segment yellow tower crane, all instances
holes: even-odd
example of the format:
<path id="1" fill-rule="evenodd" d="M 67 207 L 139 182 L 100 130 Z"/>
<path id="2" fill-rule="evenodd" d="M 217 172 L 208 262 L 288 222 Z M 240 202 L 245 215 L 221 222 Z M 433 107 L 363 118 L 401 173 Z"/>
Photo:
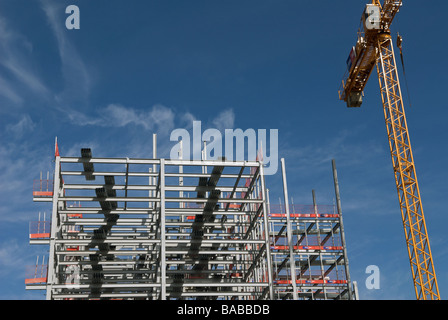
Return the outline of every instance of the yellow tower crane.
<path id="1" fill-rule="evenodd" d="M 383 4 L 378 0 L 373 0 L 372 3 L 367 4 L 361 20 L 361 26 L 358 32 L 358 39 L 356 45 L 351 50 L 347 63 L 348 67 L 339 92 L 339 98 L 347 103 L 347 107 L 361 107 L 364 88 L 375 66 L 377 70 L 390 150 L 407 246 L 415 291 L 417 300 L 439 300 L 440 298 L 436 277 L 417 179 L 411 146 L 394 52 L 390 27 L 392 22 L 402 5 L 402 0 L 384 0 Z M 398 44 L 401 50 L 401 39 L 399 35 Z"/>

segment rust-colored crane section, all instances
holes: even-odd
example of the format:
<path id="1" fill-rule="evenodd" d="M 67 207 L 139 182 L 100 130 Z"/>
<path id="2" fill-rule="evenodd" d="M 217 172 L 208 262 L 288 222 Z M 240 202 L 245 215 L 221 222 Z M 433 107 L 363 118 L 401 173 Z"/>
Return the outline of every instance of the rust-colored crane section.
<path id="1" fill-rule="evenodd" d="M 380 89 L 393 167 L 401 212 L 416 298 L 420 300 L 439 300 L 440 297 L 426 225 L 411 146 L 394 52 L 390 28 L 392 21 L 402 5 L 402 1 L 385 0 L 382 6 L 379 0 L 373 0 L 371 4 L 367 4 L 362 19 L 363 29 L 358 31 L 358 40 L 347 61 L 348 66 L 339 95 L 340 100 L 344 100 L 348 107 L 360 107 L 362 103 L 363 92 L 369 78 L 375 66 L 377 67 Z"/>

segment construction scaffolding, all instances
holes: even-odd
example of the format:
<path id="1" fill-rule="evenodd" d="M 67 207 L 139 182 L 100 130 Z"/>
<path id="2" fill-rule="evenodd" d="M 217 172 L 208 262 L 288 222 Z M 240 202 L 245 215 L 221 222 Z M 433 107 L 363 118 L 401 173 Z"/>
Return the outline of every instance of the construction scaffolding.
<path id="1" fill-rule="evenodd" d="M 288 205 L 279 207 L 269 204 L 262 163 L 258 161 L 203 160 L 199 161 L 156 159 L 106 158 L 94 158 L 90 149 L 81 149 L 81 157 L 61 157 L 56 147 L 54 180 L 38 184 L 43 186 L 52 185 L 53 189 L 44 194 L 33 190 L 34 201 L 53 203 L 51 220 L 30 223 L 30 243 L 49 245 L 48 263 L 31 268 L 36 272 L 25 280 L 27 289 L 46 290 L 46 299 L 177 299 L 188 300 L 215 299 L 219 300 L 298 299 L 353 299 L 344 242 L 335 242 L 343 234 L 340 212 L 326 213 L 335 208 L 318 206 L 302 207 L 300 213 L 294 212 L 300 207 L 292 206 L 290 215 Z"/>
<path id="2" fill-rule="evenodd" d="M 310 299 L 314 300 L 321 299 L 347 300 L 356 299 L 357 289 L 351 287 L 348 262 L 343 225 L 336 168 L 333 159 L 333 172 L 337 205 L 317 205 L 314 189 L 312 193 L 314 205 L 290 205 L 289 202 L 284 159 L 282 159 L 284 205 L 269 204 L 270 239 L 276 299 Z"/>

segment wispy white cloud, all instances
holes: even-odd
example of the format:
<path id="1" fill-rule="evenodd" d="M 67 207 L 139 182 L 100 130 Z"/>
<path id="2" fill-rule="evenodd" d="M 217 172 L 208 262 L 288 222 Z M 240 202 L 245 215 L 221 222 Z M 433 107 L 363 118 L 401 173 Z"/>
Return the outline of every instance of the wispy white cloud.
<path id="1" fill-rule="evenodd" d="M 84 113 L 67 107 L 63 108 L 65 115 L 70 122 L 76 125 L 83 126 L 115 127 L 118 128 L 128 126 L 138 126 L 147 131 L 156 131 L 163 134 L 168 132 L 176 128 L 192 128 L 192 122 L 201 119 L 189 112 L 178 112 L 174 109 L 161 104 L 157 104 L 148 109 L 128 107 L 121 104 L 111 104 L 103 108 L 98 109 L 95 115 L 91 116 Z M 234 127 L 235 115 L 233 109 L 229 109 L 223 111 L 209 122 L 208 125 L 212 125 L 215 129 L 222 130 Z"/>
<path id="2" fill-rule="evenodd" d="M 308 189 L 327 190 L 329 184 L 332 185 L 331 161 L 335 158 L 339 176 L 339 182 L 343 198 L 343 211 L 360 215 L 371 214 L 378 216 L 387 216 L 393 214 L 396 208 L 390 206 L 396 203 L 397 197 L 394 187 L 388 152 L 385 145 L 376 140 L 363 141 L 355 138 L 356 136 L 363 135 L 361 127 L 354 127 L 349 130 L 343 129 L 331 136 L 316 140 L 303 140 L 295 138 L 284 138 L 279 140 L 279 151 L 280 157 L 285 158 L 289 184 L 291 184 L 290 193 L 300 202 L 309 202 Z M 331 189 L 323 195 L 327 202 L 331 202 L 335 193 Z M 385 172 L 391 173 L 385 177 Z M 379 185 L 384 186 L 378 189 Z"/>
<path id="3" fill-rule="evenodd" d="M 39 78 L 39 77 L 29 71 L 28 67 L 25 67 L 23 61 L 19 61 L 15 58 L 9 56 L 9 59 L 5 59 L 2 64 L 19 80 L 34 92 L 44 97 L 49 95 L 49 91 Z"/>
<path id="4" fill-rule="evenodd" d="M 279 152 L 287 159 L 291 159 L 288 163 L 288 169 L 303 173 L 312 172 L 315 174 L 319 171 L 325 170 L 332 159 L 336 159 L 338 167 L 347 167 L 362 168 L 362 164 L 367 160 L 377 156 L 386 157 L 386 150 L 384 146 L 377 141 L 373 140 L 369 141 L 355 141 L 351 138 L 360 132 L 361 128 L 352 128 L 349 130 L 343 129 L 329 137 L 319 140 L 318 143 L 311 141 L 309 142 L 298 139 L 292 139 L 284 138 L 279 141 Z"/>
<path id="5" fill-rule="evenodd" d="M 56 1 L 45 0 L 41 0 L 41 6 L 47 18 L 49 24 L 57 41 L 59 54 L 61 62 L 62 73 L 65 84 L 63 91 L 55 95 L 56 101 L 59 103 L 68 103 L 66 102 L 81 99 L 86 101 L 91 89 L 92 82 L 92 78 L 87 66 L 75 47 L 66 35 L 68 31 L 65 27 L 65 24 L 61 23 L 61 19 L 60 15 L 65 12 L 61 4 Z"/>
<path id="6" fill-rule="evenodd" d="M 179 126 L 184 127 L 191 126 L 190 120 L 195 119 L 191 113 L 176 113 L 175 109 L 159 104 L 157 104 L 149 108 L 140 108 L 128 107 L 121 104 L 110 104 L 106 106 L 98 109 L 94 113 L 90 114 L 67 107 L 62 108 L 66 121 L 73 125 L 95 131 L 100 128 L 107 128 L 111 134 L 115 135 L 122 143 L 118 143 L 116 139 L 105 141 L 99 136 L 92 136 L 89 142 L 82 144 L 76 143 L 75 147 L 63 153 L 66 155 L 70 154 L 79 155 L 79 147 L 90 147 L 95 150 L 96 155 L 101 154 L 110 156 L 115 155 L 135 157 L 152 157 L 152 133 L 158 134 L 158 156 L 169 154 L 169 137 L 172 130 Z"/>
<path id="7" fill-rule="evenodd" d="M 63 153 L 63 156 L 68 157 L 79 157 L 80 155 L 80 150 L 83 148 L 90 148 L 93 150 L 97 151 L 102 147 L 95 141 L 80 141 L 76 143 L 70 146 L 69 146 L 68 150 Z"/>
<path id="8" fill-rule="evenodd" d="M 231 129 L 234 127 L 235 121 L 235 114 L 233 110 L 234 109 L 228 109 L 223 111 L 219 114 L 211 121 L 214 128 L 218 129 L 218 130 L 222 131 L 226 129 Z"/>
<path id="9" fill-rule="evenodd" d="M 18 94 L 17 90 L 7 81 L 1 77 L 0 78 L 0 95 L 5 97 L 10 101 L 14 103 L 14 105 L 21 105 L 23 101 L 22 97 Z"/>
<path id="10" fill-rule="evenodd" d="M 21 117 L 21 119 L 15 124 L 10 124 L 6 126 L 6 131 L 7 131 L 12 134 L 16 138 L 21 138 L 25 133 L 30 132 L 35 129 L 35 124 L 32 120 L 30 116 L 26 114 Z"/>
<path id="11" fill-rule="evenodd" d="M 171 108 L 158 104 L 147 110 L 128 107 L 118 104 L 111 104 L 103 108 L 99 109 L 94 116 L 89 116 L 81 112 L 69 108 L 65 109 L 66 115 L 71 122 L 76 125 L 85 126 L 115 127 L 118 128 L 128 126 L 138 126 L 145 130 L 155 130 L 165 132 L 172 130 L 175 125 L 175 113 Z"/>
<path id="12" fill-rule="evenodd" d="M 23 106 L 27 100 L 44 101 L 46 106 L 53 106 L 60 111 L 64 112 L 68 108 L 73 108 L 73 104 L 84 106 L 88 106 L 88 97 L 90 93 L 93 81 L 91 66 L 87 66 L 76 47 L 69 38 L 65 26 L 61 21 L 61 17 L 66 13 L 60 2 L 48 0 L 41 0 L 40 4 L 49 26 L 56 40 L 60 63 L 60 72 L 62 76 L 63 89 L 59 91 L 48 87 L 44 79 L 44 75 L 39 72 L 39 66 L 33 55 L 33 44 L 27 37 L 13 28 L 13 24 L 4 17 L 0 16 L 0 97 L 6 98 L 12 106 Z M 69 106 L 64 108 L 60 105 Z"/>
<path id="13" fill-rule="evenodd" d="M 159 157 L 169 157 L 172 146 L 176 143 L 170 141 L 171 132 L 175 129 L 182 128 L 190 131 L 194 120 L 202 120 L 191 112 L 179 111 L 173 108 L 158 104 L 146 109 L 129 107 L 121 104 L 111 104 L 105 107 L 99 108 L 92 116 L 68 107 L 60 108 L 63 110 L 67 120 L 72 124 L 83 127 L 100 128 L 113 128 L 116 133 L 120 128 L 127 131 L 121 137 L 127 142 L 118 146 L 120 154 L 125 152 L 125 156 L 151 157 L 152 137 L 153 133 L 157 134 L 157 139 L 158 143 L 157 148 Z M 231 108 L 223 111 L 214 118 L 207 120 L 203 123 L 203 128 L 212 126 L 217 129 L 223 132 L 225 129 L 234 127 L 235 114 Z M 90 142 L 101 149 L 103 144 L 95 138 Z M 117 149 L 117 144 L 111 144 L 107 151 L 111 153 L 111 148 Z M 78 156 L 78 150 L 80 146 L 77 146 L 73 151 Z"/>
<path id="14" fill-rule="evenodd" d="M 46 262 L 49 254 L 39 248 L 36 252 L 36 247 L 32 248 L 27 242 L 13 238 L 10 238 L 0 241 L 0 271 L 1 269 L 0 280 L 4 285 L 1 294 L 0 299 L 5 300 L 19 300 L 44 299 L 43 296 L 23 290 L 22 292 L 16 290 L 11 284 L 18 283 L 24 284 L 24 278 L 35 276 L 30 272 L 39 258 L 38 265 L 42 264 L 42 258 Z"/>
<path id="15" fill-rule="evenodd" d="M 31 199 L 33 188 L 33 179 L 39 178 L 39 172 L 48 170 L 52 171 L 52 154 L 42 154 L 43 150 L 38 146 L 31 146 L 26 142 L 20 143 L 5 143 L 0 145 L 0 153 L 3 157 L 0 157 L 0 194 L 2 194 L 2 198 L 8 200 L 0 202 L 0 221 L 14 222 L 23 221 L 27 221 L 36 214 L 36 205 L 31 202 L 23 199 Z"/>
<path id="16" fill-rule="evenodd" d="M 0 79 L 0 95 L 4 96 L 16 105 L 20 105 L 24 102 L 22 97 L 24 92 L 32 92 L 40 99 L 48 99 L 51 93 L 42 80 L 40 75 L 34 70 L 32 54 L 32 45 L 28 39 L 23 35 L 13 30 L 8 22 L 5 18 L 0 16 L 0 57 L 1 55 L 0 64 L 3 68 L 3 75 Z"/>
<path id="17" fill-rule="evenodd" d="M 193 120 L 194 121 L 198 120 L 197 119 L 192 113 L 188 112 L 187 112 L 183 114 L 181 118 L 181 124 L 185 126 L 186 127 L 192 127 Z"/>
<path id="18" fill-rule="evenodd" d="M 16 270 L 22 266 L 23 266 L 24 258 L 20 255 L 15 254 L 21 249 L 16 239 L 9 239 L 2 243 L 1 242 L 0 251 L 0 266 L 4 272 L 6 268 L 11 272 Z"/>

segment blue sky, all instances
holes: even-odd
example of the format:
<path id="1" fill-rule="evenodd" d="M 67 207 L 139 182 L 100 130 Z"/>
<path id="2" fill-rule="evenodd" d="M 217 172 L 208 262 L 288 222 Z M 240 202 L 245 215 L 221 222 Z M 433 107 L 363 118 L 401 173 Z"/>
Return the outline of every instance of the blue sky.
<path id="1" fill-rule="evenodd" d="M 330 159 L 337 161 L 351 276 L 357 281 L 362 299 L 415 299 L 387 141 L 376 73 L 370 78 L 362 108 L 351 110 L 338 100 L 338 90 L 350 49 L 354 44 L 364 1 L 241 0 L 237 1 L 194 0 L 188 1 L 144 0 L 0 0 L 0 225 L 0 299 L 43 299 L 43 293 L 25 291 L 24 279 L 25 265 L 33 265 L 37 255 L 47 255 L 47 248 L 28 245 L 28 222 L 37 219 L 38 212 L 49 212 L 50 206 L 32 202 L 32 184 L 42 171 L 52 170 L 54 139 L 58 137 L 61 156 L 78 155 L 81 147 L 91 147 L 95 156 L 122 157 L 152 157 L 152 133 L 158 134 L 160 156 L 168 156 L 172 144 L 168 136 L 174 128 L 190 128 L 193 119 L 202 121 L 204 128 L 279 129 L 279 156 L 286 159 L 289 192 L 295 204 L 311 204 L 311 189 L 316 189 L 318 204 L 332 204 L 334 196 Z M 406 1 L 392 28 L 403 36 L 407 79 L 412 103 L 410 108 L 402 76 L 402 86 L 407 107 L 408 122 L 426 218 L 442 299 L 448 298 L 448 254 L 445 225 L 448 221 L 444 201 L 448 196 L 446 160 L 448 152 L 445 55 L 447 47 L 444 41 L 447 29 L 444 14 L 448 8 L 446 1 L 432 0 L 430 6 L 422 6 L 420 2 Z M 81 27 L 78 31 L 65 29 L 65 7 L 77 4 L 81 12 Z M 370 265 L 377 265 L 381 273 L 380 290 L 367 290 L 365 269 Z M 267 178 L 273 204 L 282 194 L 279 174 Z"/>

